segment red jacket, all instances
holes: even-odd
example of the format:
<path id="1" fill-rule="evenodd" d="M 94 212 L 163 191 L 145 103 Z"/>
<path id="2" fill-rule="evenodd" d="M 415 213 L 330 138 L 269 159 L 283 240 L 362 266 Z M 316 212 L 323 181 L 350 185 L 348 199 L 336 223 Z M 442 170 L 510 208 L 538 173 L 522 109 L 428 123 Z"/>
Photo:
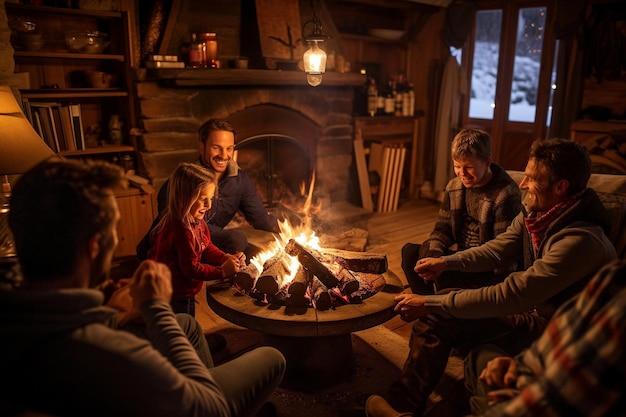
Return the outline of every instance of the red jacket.
<path id="1" fill-rule="evenodd" d="M 212 243 L 208 227 L 204 221 L 200 221 L 189 227 L 185 225 L 180 221 L 169 219 L 157 233 L 151 235 L 152 244 L 147 258 L 166 264 L 171 269 L 173 292 L 172 300 L 180 300 L 192 298 L 202 289 L 203 281 L 217 281 L 222 279 L 223 275 L 221 266 L 226 260 L 227 255 Z M 194 242 L 192 228 L 200 238 L 201 246 Z"/>

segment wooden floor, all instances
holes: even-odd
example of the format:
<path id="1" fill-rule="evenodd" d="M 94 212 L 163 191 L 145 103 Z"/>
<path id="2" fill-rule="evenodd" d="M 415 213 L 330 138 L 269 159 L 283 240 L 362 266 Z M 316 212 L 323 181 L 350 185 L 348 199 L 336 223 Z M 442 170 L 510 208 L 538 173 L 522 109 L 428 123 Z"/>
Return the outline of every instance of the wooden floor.
<path id="1" fill-rule="evenodd" d="M 420 243 L 428 237 L 433 228 L 439 208 L 440 203 L 427 200 L 413 200 L 400 206 L 397 211 L 389 213 L 376 213 L 368 222 L 368 238 L 367 251 L 386 254 L 389 262 L 389 269 L 397 274 L 406 286 L 408 284 L 401 268 L 401 248 L 407 243 Z M 403 321 L 397 316 L 383 325 L 399 334 L 406 337 L 410 334 L 411 324 Z"/>
<path id="2" fill-rule="evenodd" d="M 412 200 L 400 204 L 398 210 L 390 213 L 373 213 L 366 222 L 368 234 L 365 251 L 386 254 L 388 261 L 389 269 L 397 274 L 406 286 L 407 282 L 401 269 L 401 249 L 407 242 L 420 243 L 430 234 L 434 225 L 440 204 L 439 202 L 428 200 Z M 206 303 L 205 292 L 201 290 L 196 308 L 196 317 L 205 331 L 216 331 L 233 325 L 213 313 Z M 395 317 L 383 325 L 401 335 L 408 338 L 412 326 Z"/>

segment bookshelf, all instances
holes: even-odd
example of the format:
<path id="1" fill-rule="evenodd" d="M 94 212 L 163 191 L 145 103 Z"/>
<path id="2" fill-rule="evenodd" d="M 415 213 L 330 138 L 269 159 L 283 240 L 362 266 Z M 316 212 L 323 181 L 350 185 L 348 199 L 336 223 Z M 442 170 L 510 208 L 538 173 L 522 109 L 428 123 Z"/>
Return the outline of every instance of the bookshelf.
<path id="1" fill-rule="evenodd" d="M 66 157 L 97 158 L 118 162 L 125 155 L 130 154 L 137 160 L 135 141 L 129 133 L 136 124 L 136 108 L 133 82 L 133 72 L 138 60 L 132 52 L 138 40 L 136 17 L 136 0 L 120 0 L 119 10 L 111 11 L 45 6 L 16 3 L 5 3 L 11 34 L 11 42 L 14 49 L 15 73 L 22 73 L 23 84 L 20 91 L 27 116 L 39 113 L 39 120 L 44 109 L 52 109 L 52 129 L 49 125 L 47 130 L 56 131 L 56 139 L 46 138 L 46 132 L 39 129 L 34 118 L 31 119 L 35 128 L 54 151 Z M 68 34 L 78 32 L 98 32 L 106 34 L 104 48 L 84 49 L 81 53 L 70 50 L 66 41 Z M 116 114 L 123 123 L 123 143 L 111 143 L 109 132 L 109 122 Z M 67 111 L 72 106 L 79 108 L 82 130 L 78 131 L 65 123 Z M 89 80 L 89 72 L 99 71 L 111 77 L 111 85 L 92 87 Z M 27 32 L 24 22 L 30 22 L 28 29 L 36 28 Z"/>
<path id="2" fill-rule="evenodd" d="M 139 46 L 137 15 L 137 0 L 119 0 L 119 11 L 90 10 L 4 2 L 11 30 L 11 43 L 14 49 L 15 71 L 24 82 L 20 89 L 24 113 L 33 121 L 44 113 L 49 125 L 47 130 L 57 130 L 56 140 L 47 138 L 42 126 L 38 128 L 35 121 L 34 127 L 53 150 L 64 157 L 86 159 L 102 159 L 121 164 L 124 157 L 132 154 L 134 161 L 138 161 L 136 142 L 128 132 L 136 125 L 136 110 L 133 75 L 139 61 Z M 119 244 L 115 253 L 115 258 L 136 257 L 135 247 L 147 231 L 156 215 L 156 201 L 154 189 L 148 184 L 131 181 L 132 187 L 115 192 L 121 216 L 117 229 Z M 101 50 L 88 49 L 82 52 L 71 52 L 66 43 L 65 35 L 77 31 L 103 32 L 107 34 L 106 42 L 111 42 Z M 108 134 L 109 122 L 115 114 L 124 121 L 122 143 L 112 143 Z M 111 76 L 111 85 L 90 85 L 88 71 L 99 71 Z M 31 22 L 36 25 L 35 36 L 37 43 L 25 41 L 28 37 L 20 34 L 20 22 Z M 66 112 L 71 107 L 79 108 L 78 127 L 68 126 Z M 141 172 L 141 167 L 135 166 L 136 172 Z"/>

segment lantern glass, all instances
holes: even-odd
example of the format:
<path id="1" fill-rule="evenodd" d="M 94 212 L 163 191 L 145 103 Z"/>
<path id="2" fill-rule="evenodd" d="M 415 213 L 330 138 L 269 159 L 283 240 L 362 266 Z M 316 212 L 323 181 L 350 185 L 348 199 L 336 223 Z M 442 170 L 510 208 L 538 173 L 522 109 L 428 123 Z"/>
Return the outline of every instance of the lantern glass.
<path id="1" fill-rule="evenodd" d="M 304 53 L 303 57 L 304 69 L 307 74 L 307 81 L 312 86 L 316 86 L 320 84 L 322 80 L 322 75 L 325 71 L 327 55 L 320 47 L 319 49 L 318 41 L 313 41 L 311 47 Z"/>

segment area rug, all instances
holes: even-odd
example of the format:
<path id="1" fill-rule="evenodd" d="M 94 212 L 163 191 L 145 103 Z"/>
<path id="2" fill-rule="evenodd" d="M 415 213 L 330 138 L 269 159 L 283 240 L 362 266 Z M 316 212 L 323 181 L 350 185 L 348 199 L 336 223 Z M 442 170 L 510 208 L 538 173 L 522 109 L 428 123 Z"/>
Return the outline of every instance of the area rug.
<path id="1" fill-rule="evenodd" d="M 353 371 L 350 377 L 341 381 L 329 380 L 326 387 L 307 387 L 306 380 L 299 380 L 296 385 L 292 380 L 287 386 L 280 386 L 272 395 L 270 400 L 277 408 L 277 417 L 338 417 L 365 416 L 363 406 L 368 396 L 374 394 L 382 394 L 389 385 L 398 377 L 400 368 L 408 352 L 407 340 L 381 325 L 373 328 L 352 334 L 352 343 L 354 356 Z M 218 332 L 227 339 L 228 344 L 225 350 L 217 353 L 214 357 L 216 364 L 226 361 L 246 351 L 263 344 L 264 336 L 261 332 L 235 327 L 225 327 Z M 297 389 L 292 387 L 298 385 Z"/>

